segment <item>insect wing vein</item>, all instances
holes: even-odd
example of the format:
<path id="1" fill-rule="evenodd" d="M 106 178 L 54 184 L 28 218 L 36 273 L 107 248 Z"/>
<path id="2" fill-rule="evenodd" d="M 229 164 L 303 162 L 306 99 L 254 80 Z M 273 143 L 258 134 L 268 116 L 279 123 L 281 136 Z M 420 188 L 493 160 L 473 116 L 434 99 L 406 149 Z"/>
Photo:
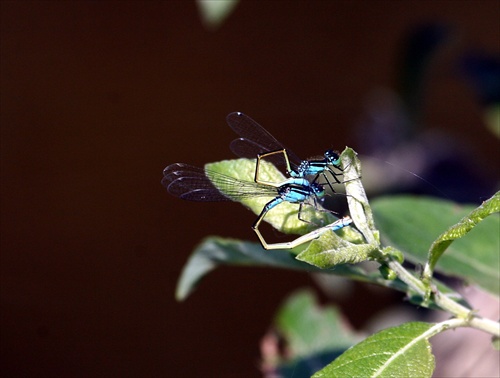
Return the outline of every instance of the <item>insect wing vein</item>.
<path id="1" fill-rule="evenodd" d="M 228 124 L 241 138 L 233 140 L 230 145 L 232 152 L 241 157 L 250 158 L 256 158 L 256 155 L 283 149 L 286 149 L 293 169 L 300 165 L 301 159 L 290 150 L 288 149 L 259 124 L 245 114 L 238 112 L 234 112 L 229 114 L 226 118 Z M 284 164 L 284 159 L 269 158 L 275 164 Z"/>
<path id="2" fill-rule="evenodd" d="M 253 197 L 274 197 L 278 194 L 276 188 L 247 181 L 241 180 L 212 171 L 206 171 L 205 169 L 181 163 L 177 163 L 169 166 L 164 169 L 162 183 L 172 195 L 176 196 L 183 199 L 195 201 L 225 201 L 232 200 L 237 201 L 241 199 Z"/>

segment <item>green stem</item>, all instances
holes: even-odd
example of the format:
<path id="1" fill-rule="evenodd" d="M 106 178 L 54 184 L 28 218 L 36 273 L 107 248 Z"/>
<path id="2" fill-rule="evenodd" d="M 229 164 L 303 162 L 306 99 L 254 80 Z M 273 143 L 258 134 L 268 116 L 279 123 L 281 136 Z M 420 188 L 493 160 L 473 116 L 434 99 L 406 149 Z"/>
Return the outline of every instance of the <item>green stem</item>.
<path id="1" fill-rule="evenodd" d="M 474 328 L 478 329 L 491 334 L 498 338 L 500 337 L 500 323 L 493 321 L 489 319 L 478 317 L 480 316 L 474 316 L 474 317 L 470 319 L 468 326 Z"/>
<path id="2" fill-rule="evenodd" d="M 423 297 L 426 295 L 426 287 L 424 283 L 420 280 L 414 276 L 407 270 L 398 262 L 391 257 L 387 264 L 391 270 L 392 269 L 397 275 L 399 279 L 407 284 L 411 288 L 416 292 Z"/>
<path id="3" fill-rule="evenodd" d="M 444 295 L 436 289 L 434 293 L 434 302 L 441 308 L 451 313 L 459 318 L 466 318 L 470 316 L 472 310 L 460 304 L 455 301 Z"/>
<path id="4" fill-rule="evenodd" d="M 450 328 L 463 327 L 470 327 L 478 329 L 500 338 L 500 323 L 494 321 L 489 319 L 486 319 L 474 314 L 472 310 L 454 301 L 436 289 L 434 293 L 434 302 L 442 309 L 454 315 L 455 319 L 450 320 L 450 324 L 443 322 L 443 324 L 452 327 Z M 414 276 L 398 262 L 392 259 L 388 262 L 388 266 L 397 274 L 401 281 L 405 282 L 413 290 L 424 297 L 427 293 L 427 287 L 424 282 Z"/>
<path id="5" fill-rule="evenodd" d="M 426 301 L 431 295 L 435 304 L 442 309 L 454 315 L 454 318 L 432 327 L 432 332 L 440 332 L 446 329 L 458 327 L 472 327 L 500 337 L 500 323 L 479 317 L 470 309 L 458 303 L 439 291 L 432 283 L 433 267 L 430 263 L 426 264 L 423 274 L 420 278 L 415 276 L 402 266 L 396 258 L 397 253 L 402 253 L 391 247 L 379 251 L 380 255 L 374 258 L 386 265 L 395 272 L 398 278 Z M 366 239 L 368 243 L 379 249 L 380 247 L 378 232 L 375 228 L 370 207 L 362 183 L 357 179 L 361 177 L 361 166 L 354 151 L 346 148 L 341 157 L 344 170 L 345 185 L 351 217 Z M 495 195 L 497 212 L 500 207 L 500 192 Z"/>
<path id="6" fill-rule="evenodd" d="M 437 334 L 450 329 L 467 326 L 467 323 L 465 319 L 462 319 L 454 318 L 436 324 L 427 331 L 425 333 L 423 336 L 427 339 Z"/>
<path id="7" fill-rule="evenodd" d="M 462 327 L 469 327 L 478 329 L 484 331 L 497 337 L 499 337 L 500 333 L 500 324 L 491 320 L 478 317 L 474 317 L 470 319 L 460 318 L 453 318 L 437 324 L 427 331 L 428 334 L 427 337 L 431 337 L 437 334 L 446 330 L 451 329 Z"/>

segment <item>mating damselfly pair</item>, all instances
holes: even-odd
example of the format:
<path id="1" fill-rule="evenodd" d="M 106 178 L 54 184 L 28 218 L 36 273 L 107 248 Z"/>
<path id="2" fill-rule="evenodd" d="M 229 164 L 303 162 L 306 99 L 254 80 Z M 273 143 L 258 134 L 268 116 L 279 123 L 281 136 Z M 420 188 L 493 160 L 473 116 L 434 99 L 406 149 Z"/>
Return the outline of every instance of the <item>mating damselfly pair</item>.
<path id="1" fill-rule="evenodd" d="M 241 112 L 229 113 L 226 119 L 229 125 L 240 137 L 231 142 L 230 148 L 238 157 L 256 159 L 254 181 L 245 181 L 213 171 L 181 163 L 172 164 L 164 169 L 162 183 L 171 194 L 185 200 L 198 201 L 240 201 L 245 198 L 268 197 L 272 199 L 264 205 L 252 226 L 264 249 L 282 249 L 293 248 L 318 237 L 324 232 L 338 230 L 352 223 L 351 217 L 345 216 L 327 225 L 318 228 L 290 242 L 268 244 L 259 230 L 259 226 L 269 212 L 281 203 L 299 204 L 298 215 L 299 221 L 310 222 L 301 217 L 303 206 L 311 206 L 318 211 L 328 211 L 322 205 L 326 192 L 323 185 L 327 185 L 334 192 L 332 183 L 341 183 L 338 177 L 343 174 L 339 156 L 335 151 L 327 150 L 321 158 L 302 160 L 277 140 L 259 124 Z M 278 183 L 261 178 L 261 170 L 264 160 L 276 165 L 285 164 L 288 177 Z M 320 184 L 320 178 L 325 181 Z"/>

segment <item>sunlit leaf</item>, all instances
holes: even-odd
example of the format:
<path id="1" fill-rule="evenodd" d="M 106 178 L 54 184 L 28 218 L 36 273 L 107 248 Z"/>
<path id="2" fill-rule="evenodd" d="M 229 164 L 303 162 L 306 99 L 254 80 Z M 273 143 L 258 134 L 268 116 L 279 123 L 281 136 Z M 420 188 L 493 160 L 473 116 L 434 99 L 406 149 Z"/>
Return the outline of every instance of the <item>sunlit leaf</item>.
<path id="1" fill-rule="evenodd" d="M 357 229 L 361 231 L 364 239 L 343 238 L 332 232 L 323 233 L 320 237 L 312 241 L 309 245 L 302 253 L 297 256 L 297 259 L 304 261 L 321 268 L 328 269 L 340 264 L 352 264 L 361 262 L 375 258 L 379 253 L 379 240 L 378 232 L 375 228 L 371 209 L 360 179 L 361 175 L 361 169 L 359 160 L 352 149 L 346 148 L 341 155 L 341 159 L 344 171 L 344 177 L 347 197 L 350 214 Z M 347 229 L 355 229 L 348 226 Z"/>
<path id="2" fill-rule="evenodd" d="M 364 188 L 360 179 L 362 177 L 361 164 L 354 150 L 347 148 L 341 153 L 341 159 L 344 170 L 344 178 L 349 209 L 351 218 L 359 231 L 364 235 L 367 243 L 375 245 L 379 245 L 379 235 L 374 223 L 372 212 Z"/>
<path id="3" fill-rule="evenodd" d="M 268 212 L 264 220 L 273 226 L 277 230 L 287 234 L 304 234 L 318 227 L 317 224 L 329 224 L 338 219 L 328 212 L 317 212 L 313 206 L 303 206 L 301 217 L 311 222 L 304 222 L 298 218 L 299 205 L 286 202 L 283 202 Z M 254 183 L 256 163 L 255 160 L 245 159 L 234 159 L 219 162 L 206 164 L 205 168 L 208 172 L 211 171 L 223 174 L 241 180 Z M 261 160 L 259 171 L 259 176 L 260 180 L 271 182 L 279 184 L 285 181 L 284 175 L 272 164 L 264 160 Z M 275 197 L 268 197 L 254 196 L 256 197 L 246 197 L 242 199 L 234 198 L 253 211 L 256 215 L 260 214 L 265 205 Z M 222 193 L 232 197 L 222 188 L 218 188 Z M 275 198 L 278 193 L 276 188 Z M 210 179 L 210 173 L 206 174 Z"/>
<path id="4" fill-rule="evenodd" d="M 369 260 L 372 253 L 378 251 L 377 247 L 370 244 L 353 244 L 341 238 L 332 232 L 322 234 L 318 239 L 312 241 L 306 249 L 296 257 L 299 260 L 304 261 L 321 268 L 328 269 L 340 264 L 352 264 L 364 261 Z"/>
<path id="5" fill-rule="evenodd" d="M 426 332 L 431 328 L 432 324 L 417 322 L 412 322 L 378 332 L 348 350 L 329 365 L 314 375 L 315 378 L 324 377 L 392 377 L 420 378 L 431 377 L 435 364 Z"/>

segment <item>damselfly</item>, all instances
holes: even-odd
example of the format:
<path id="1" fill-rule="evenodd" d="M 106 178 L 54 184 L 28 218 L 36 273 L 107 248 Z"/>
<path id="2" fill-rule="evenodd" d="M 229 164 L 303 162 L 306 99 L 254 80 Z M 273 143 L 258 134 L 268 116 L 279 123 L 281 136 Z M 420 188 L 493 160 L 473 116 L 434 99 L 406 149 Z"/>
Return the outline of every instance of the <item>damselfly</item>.
<path id="1" fill-rule="evenodd" d="M 330 181 L 326 173 L 328 172 L 338 184 L 342 182 L 336 177 L 342 175 L 343 170 L 340 165 L 340 157 L 334 150 L 326 150 L 323 157 L 303 160 L 282 144 L 260 125 L 248 116 L 240 112 L 234 112 L 229 114 L 226 118 L 228 125 L 241 137 L 231 142 L 230 148 L 237 156 L 245 158 L 257 158 L 257 165 L 255 175 L 255 182 L 265 183 L 258 177 L 260 160 L 265 158 L 276 164 L 277 162 L 274 155 L 282 154 L 286 165 L 287 173 L 294 178 L 305 178 L 308 176 L 315 176 L 311 182 L 316 182 L 320 175 L 323 177 L 330 188 L 334 191 Z"/>
<path id="2" fill-rule="evenodd" d="M 246 198 L 259 197 L 268 197 L 272 198 L 264 207 L 252 226 L 264 249 L 283 249 L 292 248 L 316 238 L 328 230 L 337 230 L 351 224 L 352 220 L 347 216 L 328 225 L 317 229 L 290 242 L 268 244 L 259 230 L 259 225 L 269 211 L 283 202 L 287 202 L 299 205 L 299 220 L 305 220 L 300 217 L 303 205 L 311 205 L 322 211 L 328 211 L 321 207 L 320 200 L 325 196 L 323 185 L 314 182 L 310 183 L 307 179 L 291 177 L 280 183 L 259 183 L 241 180 L 212 171 L 181 163 L 176 163 L 164 168 L 162 183 L 171 194 L 185 200 L 210 202 L 217 201 L 238 201 Z"/>

